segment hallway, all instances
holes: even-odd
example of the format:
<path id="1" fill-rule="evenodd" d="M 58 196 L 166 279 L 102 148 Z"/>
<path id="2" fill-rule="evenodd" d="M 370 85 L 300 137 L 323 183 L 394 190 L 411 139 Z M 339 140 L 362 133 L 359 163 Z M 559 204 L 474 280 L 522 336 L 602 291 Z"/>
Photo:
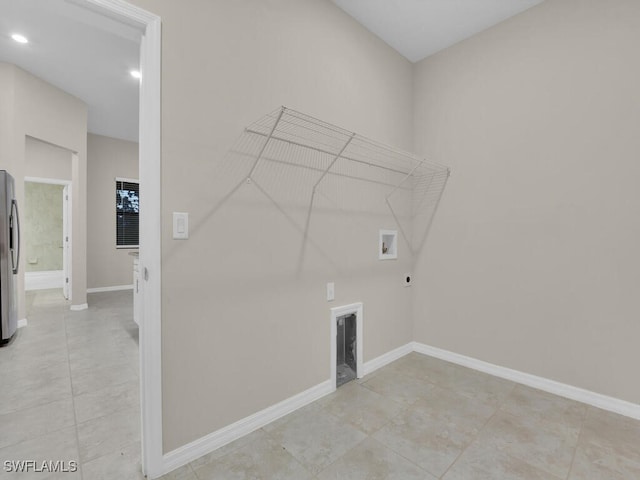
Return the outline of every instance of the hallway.
<path id="1" fill-rule="evenodd" d="M 10 346 L 0 349 L 0 381 L 4 387 L 0 390 L 0 421 L 2 425 L 0 440 L 0 457 L 4 460 L 46 460 L 77 461 L 80 467 L 75 474 L 57 474 L 69 478 L 99 479 L 109 472 L 114 479 L 122 468 L 139 469 L 140 436 L 139 415 L 138 329 L 132 319 L 132 291 L 89 294 L 89 310 L 77 312 L 71 311 L 60 290 L 27 291 L 28 326 L 19 330 Z M 0 478 L 19 478 L 1 469 Z M 52 478 L 42 473 L 32 473 L 37 479 Z M 130 462 L 123 462 L 123 456 L 130 457 Z"/>

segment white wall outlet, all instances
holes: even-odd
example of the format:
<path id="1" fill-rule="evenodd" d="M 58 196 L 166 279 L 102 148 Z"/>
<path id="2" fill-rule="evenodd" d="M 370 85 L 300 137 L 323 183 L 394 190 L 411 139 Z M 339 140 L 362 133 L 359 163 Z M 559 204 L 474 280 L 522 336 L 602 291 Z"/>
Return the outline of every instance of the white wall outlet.
<path id="1" fill-rule="evenodd" d="M 413 278 L 411 273 L 406 273 L 403 278 L 403 283 L 405 287 L 408 287 L 412 285 Z"/>
<path id="2" fill-rule="evenodd" d="M 173 212 L 173 239 L 189 239 L 189 214 L 184 212 Z"/>
<path id="3" fill-rule="evenodd" d="M 327 282 L 327 301 L 333 301 L 335 298 L 335 285 L 333 282 L 329 282 L 328 284 Z"/>

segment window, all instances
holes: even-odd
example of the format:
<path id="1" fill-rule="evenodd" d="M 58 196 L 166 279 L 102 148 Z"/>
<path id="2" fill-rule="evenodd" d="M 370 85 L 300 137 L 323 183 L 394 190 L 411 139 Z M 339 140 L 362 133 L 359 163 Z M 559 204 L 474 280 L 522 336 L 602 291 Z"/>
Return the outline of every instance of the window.
<path id="1" fill-rule="evenodd" d="M 116 246 L 120 248 L 137 248 L 139 245 L 139 184 L 137 180 L 121 179 L 116 178 Z"/>

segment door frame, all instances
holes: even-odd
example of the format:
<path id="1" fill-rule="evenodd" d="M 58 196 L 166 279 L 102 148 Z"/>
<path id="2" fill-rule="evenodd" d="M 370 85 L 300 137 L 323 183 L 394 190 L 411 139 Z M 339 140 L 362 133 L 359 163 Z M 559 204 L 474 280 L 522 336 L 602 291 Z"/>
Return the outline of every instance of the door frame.
<path id="1" fill-rule="evenodd" d="M 70 232 L 72 223 L 72 212 L 71 208 L 72 202 L 72 181 L 68 180 L 40 177 L 24 176 L 24 182 L 57 185 L 63 185 L 63 265 L 63 289 L 66 300 L 71 300 L 72 284 L 72 270 L 70 266 L 72 255 L 72 245 Z"/>
<path id="2" fill-rule="evenodd" d="M 72 212 L 71 208 L 72 204 L 72 185 L 70 181 L 63 189 L 63 269 L 64 273 L 63 288 L 63 294 L 66 300 L 71 301 L 72 299 L 72 269 L 70 268 L 70 264 L 72 256 L 72 243 L 70 234 L 71 230 Z"/>
<path id="3" fill-rule="evenodd" d="M 161 17 L 122 0 L 76 0 L 83 6 L 110 17 L 116 16 L 137 23 L 144 32 L 141 43 L 140 66 L 142 77 L 140 82 L 139 131 L 139 178 L 144 197 L 140 218 L 139 268 L 142 281 L 140 290 L 141 300 L 139 332 L 140 367 L 141 435 L 141 460 L 143 473 L 150 478 L 156 478 L 164 474 L 166 469 L 163 454 L 162 417 L 161 322 L 161 28 Z"/>

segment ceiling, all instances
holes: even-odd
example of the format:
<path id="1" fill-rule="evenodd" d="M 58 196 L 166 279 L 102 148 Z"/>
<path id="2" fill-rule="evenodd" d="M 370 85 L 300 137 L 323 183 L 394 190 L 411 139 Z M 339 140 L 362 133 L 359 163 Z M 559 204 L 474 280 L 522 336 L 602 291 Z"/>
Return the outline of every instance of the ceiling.
<path id="1" fill-rule="evenodd" d="M 130 76 L 130 70 L 138 68 L 142 26 L 111 16 L 106 16 L 91 8 L 83 0 L 0 0 L 0 60 L 17 65 L 38 77 L 85 101 L 89 107 L 88 130 L 93 133 L 134 141 L 138 141 L 138 111 L 139 81 Z M 537 4 L 543 0 L 333 0 L 337 5 L 411 61 L 415 62 L 494 25 Z M 18 44 L 10 38 L 17 31 L 29 39 L 29 44 Z"/>
<path id="2" fill-rule="evenodd" d="M 332 0 L 341 8 L 361 24 L 409 60 L 415 62 L 476 34 L 490 27 L 542 2 L 544 0 Z"/>
<path id="3" fill-rule="evenodd" d="M 134 79 L 129 72 L 138 68 L 140 41 L 142 33 L 141 26 L 113 17 L 108 17 L 86 7 L 86 3 L 75 0 L 0 0 L 0 61 L 12 63 L 55 86 L 81 99 L 88 104 L 88 130 L 93 133 L 138 142 L 139 80 Z M 29 38 L 29 44 L 20 44 L 11 39 L 11 35 L 17 32 Z"/>

